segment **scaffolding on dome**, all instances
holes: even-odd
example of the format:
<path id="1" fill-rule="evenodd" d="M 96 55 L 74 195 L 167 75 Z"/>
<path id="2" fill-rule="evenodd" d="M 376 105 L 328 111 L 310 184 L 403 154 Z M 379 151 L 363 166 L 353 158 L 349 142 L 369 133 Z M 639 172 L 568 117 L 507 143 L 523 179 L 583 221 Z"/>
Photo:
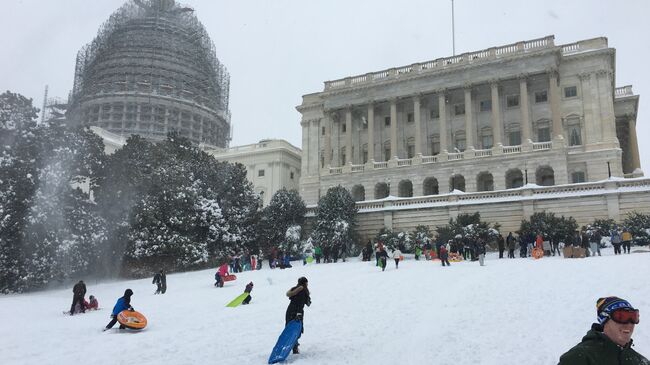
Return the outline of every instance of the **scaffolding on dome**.
<path id="1" fill-rule="evenodd" d="M 170 0 L 130 0 L 117 10 L 101 26 L 96 37 L 79 51 L 76 58 L 74 82 L 69 102 L 71 108 L 75 108 L 85 96 L 107 90 L 111 92 L 137 90 L 139 86 L 146 85 L 151 94 L 169 95 L 191 101 L 215 112 L 229 127 L 230 123 L 229 100 L 229 90 L 230 76 L 216 56 L 215 47 L 206 30 L 194 14 L 193 9 Z M 144 62 L 149 62 L 148 74 L 142 72 Z M 225 138 L 230 140 L 230 134 L 226 130 Z M 163 62 L 158 60 L 163 57 L 167 59 Z M 119 54 L 112 54 L 117 49 Z M 128 52 L 128 57 L 123 56 Z"/>

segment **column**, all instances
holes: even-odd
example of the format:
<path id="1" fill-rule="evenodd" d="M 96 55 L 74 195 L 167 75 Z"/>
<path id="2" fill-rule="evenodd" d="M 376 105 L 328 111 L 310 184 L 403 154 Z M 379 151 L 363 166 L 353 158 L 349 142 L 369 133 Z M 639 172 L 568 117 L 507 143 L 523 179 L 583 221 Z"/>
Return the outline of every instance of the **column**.
<path id="1" fill-rule="evenodd" d="M 491 89 L 491 97 L 492 117 L 492 121 L 493 143 L 494 147 L 498 147 L 503 144 L 502 139 L 502 131 L 501 112 L 500 107 L 499 86 L 498 81 L 495 80 L 490 83 Z"/>
<path id="2" fill-rule="evenodd" d="M 374 149 L 374 140 L 375 142 L 374 135 L 374 105 L 371 101 L 368 105 L 367 117 L 368 129 L 368 162 L 375 160 Z"/>
<path id="3" fill-rule="evenodd" d="M 600 115 L 603 139 L 603 142 L 610 143 L 612 147 L 619 148 L 619 142 L 616 135 L 615 115 L 614 108 L 614 90 L 612 90 L 612 72 L 608 70 L 601 70 L 595 74 L 596 81 L 592 82 L 592 86 L 599 96 L 598 101 L 600 105 Z"/>
<path id="4" fill-rule="evenodd" d="M 465 113 L 465 123 L 466 145 L 466 150 L 474 149 L 474 136 L 475 132 L 473 126 L 472 98 L 471 93 L 472 93 L 471 86 L 465 86 L 464 91 Z"/>
<path id="5" fill-rule="evenodd" d="M 397 138 L 397 102 L 395 98 L 390 101 L 390 139 L 391 153 L 390 158 L 392 159 L 398 156 L 398 152 L 397 147 L 398 149 Z"/>
<path id="6" fill-rule="evenodd" d="M 421 124 L 420 116 L 421 112 L 420 110 L 421 104 L 421 95 L 417 95 L 413 97 L 414 114 L 415 130 L 415 149 L 414 153 L 416 157 L 417 156 L 422 154 L 421 143 L 421 129 L 422 131 Z"/>
<path id="7" fill-rule="evenodd" d="M 526 75 L 522 75 L 519 77 L 520 89 L 520 99 L 521 121 L 522 144 L 527 143 L 531 138 L 531 125 L 530 121 L 529 100 L 527 86 L 527 79 Z"/>
<path id="8" fill-rule="evenodd" d="M 323 123 L 322 127 L 325 127 L 324 142 L 324 160 L 325 158 L 324 168 L 328 168 L 331 164 L 332 158 L 332 152 L 331 135 L 332 117 L 330 112 L 326 112 L 323 119 Z"/>
<path id="9" fill-rule="evenodd" d="M 598 114 L 599 108 L 597 102 L 597 98 L 594 98 L 593 91 L 594 86 L 592 83 L 591 73 L 582 73 L 578 75 L 581 85 L 581 92 L 582 90 L 581 100 L 584 112 L 584 139 L 583 144 L 588 146 L 597 143 L 603 142 L 603 137 L 601 131 L 602 129 L 600 125 L 601 119 Z"/>
<path id="10" fill-rule="evenodd" d="M 448 141 L 447 122 L 446 103 L 446 99 L 445 92 L 441 90 L 438 93 L 439 115 L 439 119 L 440 147 L 441 153 L 447 153 L 449 149 L 448 148 Z"/>
<path id="11" fill-rule="evenodd" d="M 634 172 L 635 169 L 641 169 L 640 161 L 638 143 L 636 129 L 636 116 L 628 116 L 629 138 L 629 143 L 630 145 L 628 150 L 630 154 L 630 159 L 632 171 L 629 172 Z"/>
<path id="12" fill-rule="evenodd" d="M 347 165 L 351 164 L 353 160 L 352 151 L 352 108 L 347 106 L 345 113 L 346 135 L 345 139 L 346 143 L 346 161 L 344 161 L 344 164 Z"/>
<path id="13" fill-rule="evenodd" d="M 548 72 L 549 78 L 549 88 L 552 123 L 552 140 L 559 136 L 563 138 L 563 130 L 561 117 L 560 98 L 560 91 L 558 77 L 558 70 L 552 70 Z"/>

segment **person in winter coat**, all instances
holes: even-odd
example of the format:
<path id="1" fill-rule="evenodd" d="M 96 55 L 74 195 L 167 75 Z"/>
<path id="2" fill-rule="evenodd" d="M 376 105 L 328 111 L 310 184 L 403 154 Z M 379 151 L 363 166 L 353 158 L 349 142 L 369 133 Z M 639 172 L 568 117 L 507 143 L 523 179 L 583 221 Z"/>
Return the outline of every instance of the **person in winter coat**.
<path id="1" fill-rule="evenodd" d="M 81 280 L 73 286 L 73 300 L 70 311 L 71 316 L 75 313 L 75 309 L 76 303 L 80 305 L 81 314 L 85 312 L 84 299 L 86 292 L 86 287 L 84 282 Z"/>
<path id="2" fill-rule="evenodd" d="M 639 312 L 627 301 L 617 297 L 598 298 L 597 305 L 597 313 L 598 323 L 594 323 L 581 342 L 562 355 L 558 365 L 606 365 L 613 364 L 628 365 L 637 364 L 642 365 L 650 363 L 644 356 L 636 352 L 632 347 L 633 342 L 631 338 L 635 327 L 639 322 Z"/>
<path id="3" fill-rule="evenodd" d="M 632 235 L 628 228 L 626 227 L 623 228 L 621 239 L 622 238 L 623 253 L 630 253 L 631 244 L 632 240 Z"/>
<path id="4" fill-rule="evenodd" d="M 450 264 L 448 258 L 448 251 L 445 245 L 441 245 L 439 249 L 439 257 L 442 263 L 443 268 L 445 265 L 450 266 Z"/>
<path id="5" fill-rule="evenodd" d="M 396 269 L 398 269 L 400 260 L 402 255 L 402 252 L 398 249 L 397 248 L 393 251 L 392 256 L 392 257 L 395 261 L 396 267 Z"/>
<path id="6" fill-rule="evenodd" d="M 589 238 L 589 242 L 592 253 L 591 252 L 592 256 L 596 256 L 596 252 L 600 257 L 601 255 L 600 248 L 600 244 L 602 237 L 598 231 L 593 231 L 595 232 L 592 232 Z"/>
<path id="7" fill-rule="evenodd" d="M 156 290 L 155 294 L 164 294 L 166 291 L 166 275 L 162 269 L 159 272 L 154 275 L 152 283 L 157 285 L 157 290 Z"/>
<path id="8" fill-rule="evenodd" d="M 300 277 L 298 280 L 298 284 L 289 290 L 286 294 L 290 301 L 285 314 L 285 326 L 294 319 L 300 320 L 303 324 L 300 334 L 304 333 L 304 305 L 310 306 L 311 302 L 310 293 L 308 289 L 308 280 L 304 277 Z M 293 348 L 293 354 L 299 354 L 299 342 L 297 341 Z"/>
<path id="9" fill-rule="evenodd" d="M 486 243 L 481 239 L 479 239 L 477 246 L 478 259 L 480 264 L 480 266 L 484 266 L 484 261 L 486 253 Z"/>
<path id="10" fill-rule="evenodd" d="M 228 271 L 229 265 L 228 267 L 228 263 L 224 263 L 224 264 L 220 266 L 218 270 L 215 274 L 215 281 L 216 281 L 214 285 L 216 287 L 223 287 L 224 285 L 224 280 L 225 276 L 229 275 Z"/>
<path id="11" fill-rule="evenodd" d="M 320 245 L 319 245 L 314 248 L 314 254 L 316 261 L 317 264 L 319 264 L 322 256 L 322 249 Z"/>
<path id="12" fill-rule="evenodd" d="M 245 298 L 242 302 L 243 305 L 245 305 L 249 304 L 252 299 L 252 297 L 250 294 L 253 288 L 253 282 L 250 282 L 246 285 L 244 293 L 249 293 L 248 297 Z"/>
<path id="13" fill-rule="evenodd" d="M 422 251 L 422 250 L 418 244 L 415 248 L 415 260 L 419 260 L 420 255 L 421 257 Z"/>
<path id="14" fill-rule="evenodd" d="M 134 310 L 130 303 L 133 292 L 131 289 L 126 289 L 123 297 L 120 297 L 117 301 L 114 307 L 111 315 L 112 319 L 106 326 L 103 331 L 110 329 L 117 323 L 117 315 L 124 310 Z M 125 329 L 124 325 L 120 324 L 120 329 Z"/>
<path id="15" fill-rule="evenodd" d="M 511 231 L 509 233 L 506 239 L 506 242 L 508 250 L 508 258 L 515 258 L 515 257 L 514 253 L 516 240 Z"/>
<path id="16" fill-rule="evenodd" d="M 95 310 L 99 309 L 99 307 L 98 300 L 92 295 L 89 296 L 89 301 L 85 301 L 84 299 L 84 305 L 87 311 L 88 310 Z"/>
<path id="17" fill-rule="evenodd" d="M 505 240 L 501 234 L 499 234 L 497 238 L 497 242 L 499 253 L 499 259 L 503 258 L 503 254 L 505 250 Z"/>
<path id="18" fill-rule="evenodd" d="M 613 246 L 615 255 L 621 254 L 621 250 L 622 240 L 621 236 L 617 228 L 613 229 L 615 230 L 612 230 L 610 239 Z"/>
<path id="19" fill-rule="evenodd" d="M 382 271 L 385 271 L 387 264 L 388 255 L 385 249 L 382 244 L 382 246 L 380 246 L 380 250 L 377 254 L 379 266 L 382 268 Z"/>

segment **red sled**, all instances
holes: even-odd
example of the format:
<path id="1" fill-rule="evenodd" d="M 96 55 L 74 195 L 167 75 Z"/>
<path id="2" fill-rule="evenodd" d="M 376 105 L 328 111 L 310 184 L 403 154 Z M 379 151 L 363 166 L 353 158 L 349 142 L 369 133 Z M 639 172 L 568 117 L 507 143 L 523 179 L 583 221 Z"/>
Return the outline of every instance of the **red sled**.
<path id="1" fill-rule="evenodd" d="M 225 282 L 229 281 L 233 281 L 237 279 L 236 275 L 230 274 L 231 275 L 227 275 L 223 277 L 223 281 Z"/>

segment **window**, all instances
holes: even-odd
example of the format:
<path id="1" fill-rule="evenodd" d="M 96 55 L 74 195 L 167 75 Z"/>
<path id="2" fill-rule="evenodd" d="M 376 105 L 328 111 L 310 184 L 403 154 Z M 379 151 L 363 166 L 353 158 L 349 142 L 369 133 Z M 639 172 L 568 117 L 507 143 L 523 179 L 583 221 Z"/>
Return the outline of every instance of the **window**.
<path id="1" fill-rule="evenodd" d="M 264 177 L 265 175 L 265 170 L 263 169 L 259 170 L 258 171 L 258 177 Z"/>
<path id="2" fill-rule="evenodd" d="M 292 179 L 293 181 L 294 177 L 294 172 L 290 172 L 290 179 Z"/>
<path id="3" fill-rule="evenodd" d="M 519 131 L 512 131 L 508 133 L 509 143 L 510 146 L 514 146 L 521 145 L 521 132 Z"/>
<path id="4" fill-rule="evenodd" d="M 577 87 L 575 86 L 569 86 L 571 87 L 566 87 L 564 88 L 564 92 L 565 98 L 577 97 Z"/>
<path id="5" fill-rule="evenodd" d="M 535 103 L 544 103 L 548 101 L 548 97 L 547 92 L 546 90 L 543 91 L 535 92 Z"/>
<path id="6" fill-rule="evenodd" d="M 581 135 L 580 128 L 579 124 L 569 125 L 569 146 L 577 146 L 582 144 L 581 141 Z"/>
<path id="7" fill-rule="evenodd" d="M 409 158 L 409 159 L 414 157 L 414 145 L 410 144 L 407 147 L 407 158 Z"/>
<path id="8" fill-rule="evenodd" d="M 407 122 L 410 123 L 414 122 L 414 114 L 412 113 L 407 113 Z"/>
<path id="9" fill-rule="evenodd" d="M 572 176 L 572 183 L 581 183 L 586 181 L 585 177 L 585 173 L 582 171 L 575 171 L 577 172 L 573 172 L 571 176 Z"/>
<path id="10" fill-rule="evenodd" d="M 493 147 L 493 136 L 491 135 L 486 135 L 482 136 L 482 148 L 485 149 L 489 149 Z"/>
<path id="11" fill-rule="evenodd" d="M 322 127 L 321 128 L 321 135 L 325 135 L 325 132 L 326 130 L 324 126 Z"/>
<path id="12" fill-rule="evenodd" d="M 464 136 L 460 137 L 457 137 L 455 141 L 455 146 L 457 150 L 461 152 L 465 151 L 466 147 L 466 141 Z"/>
<path id="13" fill-rule="evenodd" d="M 480 108 L 479 108 L 481 112 L 486 111 L 491 111 L 492 109 L 492 104 L 491 100 L 485 100 L 480 102 Z"/>
<path id="14" fill-rule="evenodd" d="M 391 157 L 390 141 L 387 141 L 384 145 L 384 161 L 388 161 L 392 158 Z"/>
<path id="15" fill-rule="evenodd" d="M 389 117 L 385 117 L 384 120 L 385 126 L 390 126 L 391 124 L 391 118 Z"/>
<path id="16" fill-rule="evenodd" d="M 463 104 L 455 104 L 454 107 L 454 114 L 457 115 L 464 115 L 465 113 L 465 105 Z"/>
<path id="17" fill-rule="evenodd" d="M 547 142 L 551 140 L 550 133 L 550 128 L 548 127 L 540 127 L 538 130 L 538 142 Z"/>
<path id="18" fill-rule="evenodd" d="M 368 161 L 368 151 L 366 150 L 365 149 L 362 153 L 362 158 L 363 164 L 367 163 Z"/>
<path id="19" fill-rule="evenodd" d="M 510 95 L 506 97 L 506 106 L 509 108 L 514 108 L 519 106 L 519 95 Z"/>
<path id="20" fill-rule="evenodd" d="M 341 124 L 341 129 L 342 133 L 346 133 L 346 131 L 347 127 L 345 123 Z"/>
<path id="21" fill-rule="evenodd" d="M 325 164 L 324 152 L 322 151 L 321 150 L 320 155 L 321 168 L 324 168 Z"/>
<path id="22" fill-rule="evenodd" d="M 430 119 L 435 119 L 439 118 L 439 111 L 437 110 L 435 110 L 431 109 L 429 115 L 430 113 Z"/>

